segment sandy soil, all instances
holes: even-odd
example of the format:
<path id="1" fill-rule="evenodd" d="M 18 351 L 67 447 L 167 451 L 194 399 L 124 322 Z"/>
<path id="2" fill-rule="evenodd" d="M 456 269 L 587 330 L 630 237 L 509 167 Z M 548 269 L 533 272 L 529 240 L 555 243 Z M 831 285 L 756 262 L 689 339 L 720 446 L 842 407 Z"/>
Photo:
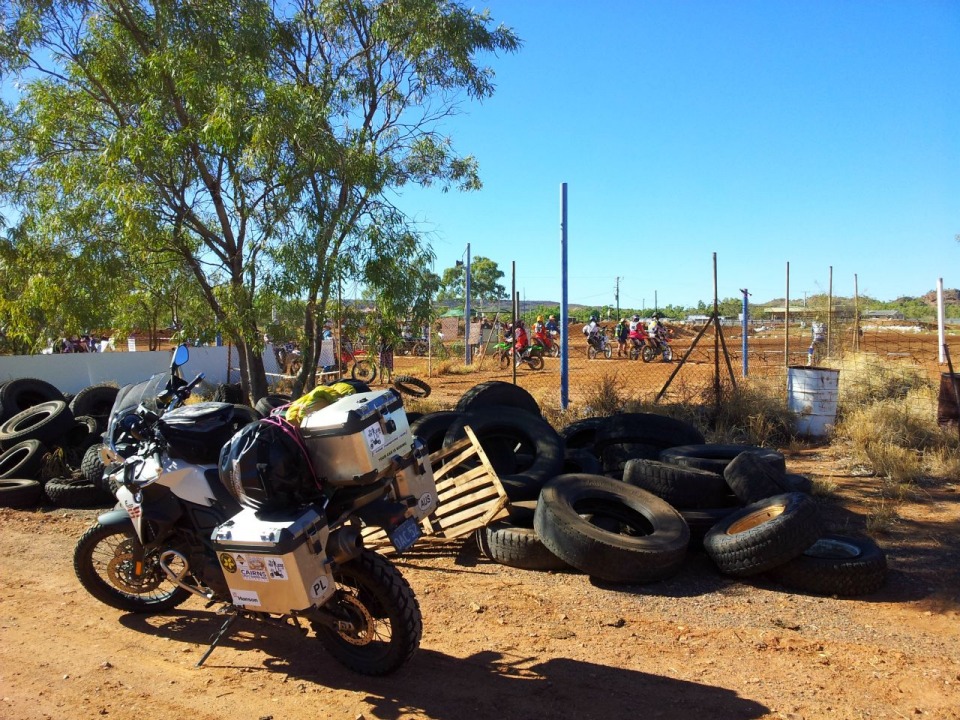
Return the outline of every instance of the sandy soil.
<path id="1" fill-rule="evenodd" d="M 243 621 L 200 668 L 194 667 L 222 622 L 196 599 L 165 616 L 145 617 L 122 613 L 98 603 L 79 586 L 72 568 L 72 547 L 98 511 L 51 509 L 0 512 L 0 717 L 18 720 L 97 718 L 167 720 L 398 719 L 402 718 L 531 720 L 543 718 L 613 719 L 658 718 L 686 720 L 758 718 L 960 718 L 960 499 L 956 482 L 920 486 L 896 508 L 897 520 L 877 539 L 888 554 L 890 570 L 886 587 L 872 596 L 848 599 L 796 594 L 762 578 L 747 582 L 721 576 L 704 555 L 691 552 L 681 572 L 669 580 L 643 586 L 605 586 L 581 574 L 528 572 L 497 565 L 479 556 L 472 540 L 438 545 L 423 542 L 397 563 L 418 596 L 424 619 L 424 642 L 410 664 L 390 678 L 368 678 L 348 672 L 298 631 Z M 836 447 L 820 447 L 788 456 L 788 469 L 830 479 L 837 492 L 817 499 L 832 530 L 862 533 L 867 514 L 885 506 L 876 479 L 854 472 Z M 438 398 L 454 399 L 478 379 L 453 376 L 435 382 Z"/>

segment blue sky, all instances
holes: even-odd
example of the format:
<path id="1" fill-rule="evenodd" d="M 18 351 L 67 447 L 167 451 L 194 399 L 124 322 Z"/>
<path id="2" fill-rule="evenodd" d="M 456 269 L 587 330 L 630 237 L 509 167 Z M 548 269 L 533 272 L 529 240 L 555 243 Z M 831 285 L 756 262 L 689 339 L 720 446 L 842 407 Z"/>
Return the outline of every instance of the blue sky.
<path id="1" fill-rule="evenodd" d="M 497 94 L 483 103 L 469 103 L 442 127 L 460 152 L 477 156 L 484 188 L 476 193 L 406 190 L 398 202 L 429 233 L 439 273 L 463 257 L 469 242 L 472 257 L 487 256 L 499 264 L 509 291 L 511 263 L 516 263 L 518 293 L 526 300 L 560 299 L 560 185 L 567 182 L 569 206 L 569 301 L 614 306 L 618 276 L 620 307 L 664 305 L 691 305 L 713 298 L 712 253 L 717 252 L 719 297 L 736 297 L 747 287 L 754 303 L 784 296 L 788 261 L 791 299 L 828 291 L 831 265 L 834 295 L 853 296 L 855 274 L 861 294 L 884 300 L 931 291 L 941 276 L 947 288 L 960 286 L 960 60 L 960 2 L 834 0 L 709 2 L 598 0 L 497 0 L 476 5 L 516 31 L 525 44 L 518 53 L 489 60 L 496 71 Z"/>

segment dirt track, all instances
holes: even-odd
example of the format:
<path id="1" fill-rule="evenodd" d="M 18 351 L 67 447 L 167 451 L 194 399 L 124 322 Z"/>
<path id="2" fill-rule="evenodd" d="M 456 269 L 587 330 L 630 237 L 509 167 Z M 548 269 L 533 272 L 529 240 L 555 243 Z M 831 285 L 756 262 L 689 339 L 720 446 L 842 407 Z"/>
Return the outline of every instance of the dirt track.
<path id="1" fill-rule="evenodd" d="M 425 629 L 421 651 L 396 676 L 375 680 L 349 673 L 292 630 L 244 624 L 199 669 L 194 667 L 220 620 L 194 600 L 167 616 L 147 618 L 124 614 L 95 602 L 77 583 L 70 563 L 73 544 L 97 512 L 76 510 L 0 511 L 0 591 L 4 616 L 0 631 L 0 716 L 14 720 L 94 718 L 173 720 L 328 718 L 398 718 L 532 720 L 545 717 L 613 719 L 796 718 L 960 718 L 960 509 L 956 484 L 922 488 L 901 509 L 901 521 L 879 539 L 891 566 L 887 587 L 869 598 L 837 599 L 790 593 L 762 579 L 747 583 L 722 577 L 702 554 L 691 553 L 679 576 L 647 586 L 604 587 L 579 574 L 525 572 L 479 559 L 472 542 L 435 546 L 423 543 L 399 565 L 420 599 Z M 790 469 L 827 476 L 839 485 L 839 497 L 823 506 L 832 527 L 857 532 L 876 497 L 876 480 L 851 475 L 829 449 L 787 458 Z"/>

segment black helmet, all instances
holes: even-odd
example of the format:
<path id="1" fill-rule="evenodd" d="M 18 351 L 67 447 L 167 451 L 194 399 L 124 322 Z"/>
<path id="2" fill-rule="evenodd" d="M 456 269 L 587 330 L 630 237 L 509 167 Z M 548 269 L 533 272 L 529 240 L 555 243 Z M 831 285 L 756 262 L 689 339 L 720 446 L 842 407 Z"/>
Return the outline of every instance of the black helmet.
<path id="1" fill-rule="evenodd" d="M 595 322 L 599 322 L 599 315 L 595 313 L 590 316 L 590 320 Z"/>

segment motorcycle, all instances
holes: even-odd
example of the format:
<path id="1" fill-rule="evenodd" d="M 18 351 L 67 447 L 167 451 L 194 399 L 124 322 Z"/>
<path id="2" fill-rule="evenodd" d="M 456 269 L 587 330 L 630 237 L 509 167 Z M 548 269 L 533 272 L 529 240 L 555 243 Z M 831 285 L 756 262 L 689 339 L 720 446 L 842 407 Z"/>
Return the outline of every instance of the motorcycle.
<path id="1" fill-rule="evenodd" d="M 525 366 L 532 370 L 541 370 L 544 366 L 544 362 L 542 348 L 537 345 L 528 345 L 521 351 L 517 351 L 512 340 L 506 340 L 497 344 L 494 349 L 494 355 L 497 359 L 501 369 L 506 370 L 514 363 L 518 367 Z"/>
<path id="2" fill-rule="evenodd" d="M 215 402 L 184 404 L 203 377 L 202 373 L 187 383 L 180 371 L 190 356 L 185 345 L 174 352 L 170 370 L 121 390 L 112 409 L 101 455 L 119 505 L 101 515 L 76 543 L 73 567 L 82 586 L 97 600 L 122 611 L 154 614 L 171 610 L 196 595 L 228 618 L 196 665 L 200 666 L 237 620 L 250 618 L 307 632 L 300 621 L 308 623 L 316 641 L 339 662 L 362 675 L 386 675 L 403 666 L 418 649 L 422 633 L 422 614 L 411 587 L 389 559 L 364 546 L 360 528 L 382 527 L 398 553 L 409 549 L 421 535 L 419 521 L 437 507 L 436 487 L 426 448 L 410 432 L 400 396 L 391 389 L 347 395 L 303 417 L 299 428 L 278 411 L 260 420 L 243 407 Z"/>
<path id="3" fill-rule="evenodd" d="M 660 356 L 663 362 L 671 362 L 673 358 L 672 349 L 665 336 L 656 333 L 652 333 L 647 337 L 647 342 L 641 349 L 641 359 L 646 363 L 653 361 L 656 357 Z"/>
<path id="4" fill-rule="evenodd" d="M 607 337 L 605 330 L 601 330 L 596 336 L 588 338 L 588 346 L 587 351 L 589 359 L 594 359 L 601 354 L 608 359 L 612 358 L 613 349 Z"/>
<path id="5" fill-rule="evenodd" d="M 628 355 L 631 360 L 635 360 L 639 359 L 646 344 L 646 334 L 641 329 L 637 328 L 638 329 L 631 330 L 628 335 L 628 341 L 630 346 L 628 351 Z"/>
<path id="6" fill-rule="evenodd" d="M 533 337 L 534 344 L 539 345 L 542 349 L 543 354 L 548 355 L 555 358 L 560 356 L 561 352 L 559 334 L 553 335 L 550 331 L 542 330 L 535 333 Z"/>

